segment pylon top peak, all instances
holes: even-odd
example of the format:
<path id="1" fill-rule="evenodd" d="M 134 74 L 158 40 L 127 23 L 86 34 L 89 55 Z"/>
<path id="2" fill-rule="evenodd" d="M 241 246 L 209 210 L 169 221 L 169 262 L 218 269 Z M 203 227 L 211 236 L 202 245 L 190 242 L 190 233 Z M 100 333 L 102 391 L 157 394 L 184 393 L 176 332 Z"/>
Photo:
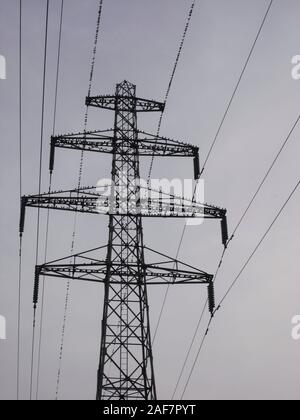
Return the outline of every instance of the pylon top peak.
<path id="1" fill-rule="evenodd" d="M 121 88 L 128 90 L 134 90 L 136 89 L 136 85 L 126 80 L 124 80 L 120 83 L 116 85 L 119 86 Z"/>
<path id="2" fill-rule="evenodd" d="M 136 86 L 136 85 L 132 83 L 125 79 L 121 82 L 121 85 L 125 84 L 129 86 Z"/>

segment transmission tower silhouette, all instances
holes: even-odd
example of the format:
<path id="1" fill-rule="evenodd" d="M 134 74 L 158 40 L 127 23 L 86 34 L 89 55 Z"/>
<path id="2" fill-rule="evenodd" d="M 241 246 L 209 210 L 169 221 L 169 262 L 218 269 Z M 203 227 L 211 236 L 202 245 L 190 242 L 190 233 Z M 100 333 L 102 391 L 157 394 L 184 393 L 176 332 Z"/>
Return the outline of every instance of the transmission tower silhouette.
<path id="1" fill-rule="evenodd" d="M 138 98 L 136 94 L 136 86 L 125 80 L 116 86 L 115 95 L 87 97 L 86 102 L 87 106 L 111 110 L 114 112 L 114 129 L 56 136 L 51 137 L 50 162 L 50 173 L 53 169 L 56 148 L 71 149 L 112 154 L 111 184 L 95 187 L 77 188 L 66 191 L 53 191 L 40 195 L 23 196 L 21 202 L 20 235 L 24 233 L 25 211 L 26 207 L 32 207 L 98 214 L 105 214 L 109 216 L 109 236 L 107 245 L 44 264 L 35 266 L 34 296 L 33 302 L 36 309 L 38 301 L 40 276 L 44 276 L 100 283 L 104 284 L 104 304 L 101 334 L 102 334 L 96 400 L 157 400 L 150 327 L 147 288 L 152 285 L 201 284 L 207 285 L 209 305 L 209 311 L 213 315 L 215 306 L 213 276 L 144 245 L 142 221 L 143 217 L 167 217 L 217 219 L 221 220 L 222 242 L 226 248 L 228 238 L 226 210 L 221 208 L 198 202 L 194 199 L 178 197 L 162 190 L 153 191 L 149 185 L 142 185 L 140 174 L 140 156 L 189 157 L 194 159 L 194 179 L 198 179 L 200 174 L 199 155 L 199 148 L 189 144 L 146 133 L 137 129 L 137 114 L 144 112 L 164 112 L 164 103 Z"/>

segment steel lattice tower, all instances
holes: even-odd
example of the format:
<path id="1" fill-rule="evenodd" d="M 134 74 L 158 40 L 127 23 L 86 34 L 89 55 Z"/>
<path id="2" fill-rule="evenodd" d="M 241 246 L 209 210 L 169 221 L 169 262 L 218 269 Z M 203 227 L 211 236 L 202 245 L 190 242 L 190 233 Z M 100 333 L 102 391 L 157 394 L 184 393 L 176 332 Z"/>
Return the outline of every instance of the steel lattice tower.
<path id="1" fill-rule="evenodd" d="M 140 215 L 110 215 L 109 228 L 109 239 L 107 257 L 107 270 L 106 277 L 100 362 L 98 378 L 97 399 L 105 399 L 114 396 L 118 399 L 141 398 L 148 400 L 156 399 L 149 320 L 149 311 L 146 282 L 143 239 L 142 219 Z M 125 82 L 117 86 L 116 92 L 115 107 L 114 147 L 112 169 L 112 181 L 116 188 L 116 202 L 120 201 L 124 206 L 123 197 L 117 196 L 125 189 L 124 196 L 130 199 L 137 196 L 139 187 L 137 182 L 140 178 L 137 127 L 137 116 L 136 89 L 134 85 Z M 114 274 L 111 269 L 113 263 L 124 267 L 124 272 L 119 275 L 120 284 L 115 286 L 110 285 L 110 279 Z M 115 376 L 111 377 L 109 371 L 109 366 L 112 362 Z M 127 269 L 132 262 L 138 268 L 133 271 Z"/>
<path id="2" fill-rule="evenodd" d="M 55 149 L 60 148 L 112 154 L 112 163 L 111 182 L 109 197 L 94 187 L 89 187 L 22 197 L 20 225 L 20 235 L 24 232 L 25 206 L 69 211 L 109 215 L 109 236 L 108 245 L 44 264 L 35 267 L 34 306 L 37 306 L 40 276 L 56 277 L 75 280 L 103 283 L 105 288 L 100 357 L 98 373 L 97 400 L 153 400 L 157 398 L 154 374 L 149 317 L 149 307 L 146 287 L 153 285 L 184 284 L 206 284 L 208 288 L 209 310 L 213 315 L 214 303 L 213 276 L 149 248 L 144 245 L 142 222 L 143 217 L 169 217 L 217 219 L 221 220 L 223 246 L 227 245 L 228 235 L 227 231 L 226 210 L 190 199 L 175 196 L 161 191 L 155 196 L 151 195 L 151 187 L 141 187 L 139 160 L 141 156 L 180 157 L 192 157 L 194 161 L 194 175 L 197 180 L 200 172 L 199 163 L 199 148 L 189 144 L 149 134 L 139 130 L 137 126 L 137 114 L 141 112 L 164 112 L 164 103 L 142 99 L 137 97 L 135 85 L 125 81 L 117 85 L 115 95 L 87 97 L 86 105 L 114 111 L 114 129 L 57 136 L 51 138 L 50 171 L 53 172 Z M 104 257 L 100 258 L 101 251 L 105 253 Z"/>

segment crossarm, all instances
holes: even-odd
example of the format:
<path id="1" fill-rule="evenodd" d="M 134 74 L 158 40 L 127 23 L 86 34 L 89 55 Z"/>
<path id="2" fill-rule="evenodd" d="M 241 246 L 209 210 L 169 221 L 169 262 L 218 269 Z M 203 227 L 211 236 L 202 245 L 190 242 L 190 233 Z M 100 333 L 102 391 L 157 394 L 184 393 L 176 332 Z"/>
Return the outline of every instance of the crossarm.
<path id="1" fill-rule="evenodd" d="M 116 104 L 118 104 L 118 112 L 128 111 L 128 109 L 138 112 L 163 112 L 165 105 L 164 103 L 151 100 L 133 97 L 123 96 L 101 95 L 103 96 L 87 97 L 86 100 L 86 105 L 99 108 L 111 110 L 116 111 Z"/>
<path id="2" fill-rule="evenodd" d="M 105 261 L 95 263 L 48 265 L 39 266 L 39 274 L 45 276 L 59 277 L 63 278 L 93 282 L 105 282 L 107 266 Z M 187 284 L 209 284 L 213 276 L 197 271 L 181 270 L 154 266 L 146 264 L 144 268 L 148 285 Z M 127 283 L 124 279 L 128 274 L 132 276 L 138 273 L 139 266 L 132 264 L 122 264 L 114 263 L 111 267 L 110 274 L 111 272 L 111 284 L 123 284 Z M 129 283 L 133 284 L 131 279 Z"/>
<path id="3" fill-rule="evenodd" d="M 165 157 L 194 157 L 195 179 L 197 179 L 200 171 L 199 164 L 199 148 L 190 144 L 163 137 L 157 136 L 140 131 L 138 131 L 137 147 L 128 148 L 126 155 L 152 156 Z M 122 142 L 123 138 L 114 138 L 114 133 L 112 129 L 109 130 L 78 133 L 73 133 L 51 137 L 50 160 L 50 172 L 52 172 L 54 167 L 55 148 L 61 148 L 102 153 L 113 153 L 114 147 L 118 142 Z"/>
<path id="4" fill-rule="evenodd" d="M 206 284 L 208 288 L 210 307 L 211 313 L 214 307 L 213 276 L 191 266 L 144 246 L 144 252 L 148 252 L 154 262 L 141 267 L 135 263 L 122 264 L 118 262 L 113 262 L 110 266 L 110 284 L 115 285 L 126 284 L 126 278 L 130 278 L 127 285 L 134 286 L 140 282 L 141 275 L 149 285 L 161 285 Z M 101 247 L 87 252 L 67 257 L 63 259 L 37 266 L 35 272 L 34 301 L 35 307 L 38 302 L 40 276 L 77 280 L 88 282 L 105 283 L 107 270 L 107 260 L 104 259 L 100 260 L 94 258 L 95 253 L 107 247 Z"/>
<path id="5" fill-rule="evenodd" d="M 204 204 L 181 197 L 176 197 L 165 193 L 157 198 L 153 197 L 145 198 L 140 197 L 129 200 L 126 199 L 121 202 L 116 198 L 107 197 L 99 193 L 95 187 L 90 187 L 79 189 L 48 193 L 40 195 L 28 196 L 23 197 L 21 202 L 20 235 L 24 231 L 25 207 L 33 207 L 96 214 L 137 216 L 148 217 L 163 217 L 168 218 L 173 217 L 190 218 L 217 219 L 221 219 L 222 235 L 222 244 L 226 246 L 228 238 L 226 215 L 226 210 L 208 204 Z"/>

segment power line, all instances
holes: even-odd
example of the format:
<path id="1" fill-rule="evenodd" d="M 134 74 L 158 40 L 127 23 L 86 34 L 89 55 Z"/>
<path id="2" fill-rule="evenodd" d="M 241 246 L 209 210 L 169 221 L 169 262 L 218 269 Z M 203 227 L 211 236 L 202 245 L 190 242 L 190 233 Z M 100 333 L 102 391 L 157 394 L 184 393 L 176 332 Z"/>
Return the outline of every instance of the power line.
<path id="1" fill-rule="evenodd" d="M 267 236 L 281 215 L 288 203 L 291 199 L 297 190 L 300 184 L 300 180 L 299 180 L 286 201 L 267 230 L 254 250 L 244 265 L 235 279 L 230 286 L 228 290 L 220 302 L 220 303 L 217 308 L 218 311 L 221 307 L 221 306 L 241 276 L 248 265 Z"/>
<path id="2" fill-rule="evenodd" d="M 169 81 L 165 97 L 164 104 L 166 105 L 168 99 L 170 94 L 171 89 L 180 58 L 183 48 L 184 44 L 190 25 L 192 17 L 196 2 L 196 0 L 194 0 L 190 8 L 182 37 L 173 68 L 171 75 L 170 81 Z M 164 297 L 161 309 L 159 315 L 158 319 L 153 337 L 152 343 L 154 344 L 158 331 L 161 321 L 167 299 L 169 293 L 170 285 L 168 284 Z M 149 185 L 153 168 L 154 159 L 154 155 L 153 153 L 151 160 L 148 176 L 148 185 Z M 162 111 L 160 116 L 157 133 L 157 138 L 160 134 L 160 133 L 164 111 Z M 179 246 L 177 250 L 176 260 L 179 254 L 186 228 L 185 226 L 182 234 Z"/>
<path id="3" fill-rule="evenodd" d="M 269 4 L 268 8 L 263 18 L 263 20 L 256 35 L 254 42 L 249 53 L 246 61 L 234 90 L 224 114 L 213 141 L 208 154 L 205 160 L 202 170 L 198 179 L 196 182 L 194 193 L 194 196 L 197 188 L 197 184 L 203 173 L 206 167 L 206 165 L 210 157 L 216 143 L 229 111 L 235 97 L 252 55 L 265 23 L 270 11 L 273 1 L 271 0 Z M 156 326 L 154 338 L 156 337 L 158 330 L 162 317 L 166 303 L 169 292 L 169 288 L 167 288 L 165 294 L 160 313 L 157 325 Z M 183 229 L 183 230 L 177 251 L 177 257 L 179 254 L 183 243 L 183 239 L 185 235 L 186 229 L 186 224 Z"/>
<path id="4" fill-rule="evenodd" d="M 272 222 L 267 229 L 252 252 L 231 284 L 228 289 L 224 296 L 217 307 L 215 313 L 220 310 L 222 305 L 227 298 L 234 287 L 235 286 L 257 252 L 267 237 L 279 218 L 294 195 L 299 187 L 300 183 L 300 180 L 299 180 L 278 212 Z M 202 340 L 196 356 L 190 372 L 182 394 L 181 399 L 184 397 L 186 390 L 191 378 L 203 347 L 207 336 L 209 331 L 210 326 L 214 318 L 212 317 L 209 322 L 205 333 Z"/>
<path id="5" fill-rule="evenodd" d="M 158 319 L 153 337 L 152 344 L 155 342 L 160 324 L 162 319 L 162 317 L 166 303 L 169 292 L 169 291 L 171 284 L 169 283 L 166 290 L 163 301 L 160 311 Z M 186 225 L 185 225 L 182 233 L 178 248 L 176 254 L 175 260 L 177 260 L 179 255 L 180 250 L 182 245 L 185 232 L 186 228 Z"/>
<path id="6" fill-rule="evenodd" d="M 200 318 L 199 319 L 194 333 L 190 344 L 188 350 L 182 367 L 178 378 L 172 395 L 171 400 L 174 400 L 175 396 L 184 372 L 186 366 L 191 352 L 197 336 L 200 327 L 207 307 L 208 305 L 208 299 L 206 299 L 205 303 L 201 312 Z M 218 272 L 221 266 L 221 264 L 219 263 L 217 271 L 214 277 L 214 282 L 215 280 Z M 222 260 L 226 251 L 226 248 L 223 249 L 221 260 Z"/>
<path id="7" fill-rule="evenodd" d="M 61 378 L 62 364 L 63 351 L 65 336 L 66 325 L 68 310 L 69 301 L 70 285 L 70 281 L 68 281 L 67 284 L 67 288 L 65 297 L 65 301 L 64 314 L 62 330 L 61 335 L 61 340 L 59 352 L 59 366 L 57 375 L 56 390 L 56 398 L 54 399 L 58 400 L 60 382 Z"/>
<path id="8" fill-rule="evenodd" d="M 42 94 L 42 113 L 41 117 L 40 138 L 40 147 L 39 170 L 39 177 L 38 186 L 39 194 L 41 194 L 42 178 L 42 170 L 43 148 L 44 125 L 45 105 L 45 99 L 46 77 L 47 57 L 48 35 L 49 9 L 49 0 L 47 0 L 46 9 L 45 32 L 44 48 L 43 71 Z M 33 384 L 34 357 L 35 338 L 36 318 L 36 307 L 34 308 L 33 321 L 32 346 L 31 363 L 30 386 L 30 400 L 32 400 Z M 36 265 L 38 264 L 39 250 L 40 228 L 40 209 L 38 209 L 37 223 L 36 242 Z"/>
<path id="9" fill-rule="evenodd" d="M 204 162 L 200 176 L 202 175 L 206 167 L 208 160 L 209 160 L 218 138 L 225 121 L 234 99 L 239 88 L 241 82 L 249 63 L 253 53 L 256 45 L 266 21 L 270 11 L 272 5 L 274 0 L 271 0 L 268 6 L 267 10 L 265 14 L 262 22 L 260 26 L 249 54 L 247 58 L 234 90 L 224 114 L 212 143 Z"/>
<path id="10" fill-rule="evenodd" d="M 58 46 L 57 58 L 56 75 L 55 89 L 54 102 L 53 125 L 52 130 L 52 135 L 55 135 L 56 125 L 57 108 L 58 94 L 59 77 L 60 69 L 61 50 L 62 34 L 63 22 L 64 4 L 64 0 L 61 0 L 59 29 Z M 41 311 L 40 328 L 39 337 L 38 352 L 37 375 L 36 400 L 38 400 L 39 387 L 40 371 L 41 359 L 42 337 L 43 326 L 44 316 L 45 292 L 45 279 L 43 276 L 42 283 L 42 288 Z M 45 251 L 44 256 L 44 261 L 46 264 L 48 249 L 49 228 L 50 218 L 50 211 L 49 208 L 47 211 L 46 228 Z M 48 190 L 50 195 L 52 184 L 52 173 L 50 173 L 49 182 L 49 186 Z"/>
<path id="11" fill-rule="evenodd" d="M 198 352 L 193 364 L 192 368 L 189 375 L 188 379 L 186 383 L 182 394 L 180 399 L 182 400 L 184 396 L 188 385 L 191 378 L 197 362 L 199 356 L 203 348 L 206 338 L 208 334 L 211 323 L 212 323 L 213 317 L 210 317 L 210 319 L 207 325 L 207 327 L 205 333 L 202 338 Z"/>
<path id="12" fill-rule="evenodd" d="M 22 196 L 22 0 L 20 0 L 19 3 L 19 186 L 20 200 Z M 18 309 L 17 332 L 17 400 L 19 400 L 20 388 L 20 335 L 21 313 L 21 294 L 22 272 L 22 238 L 20 234 L 19 251 L 19 260 L 18 283 Z"/>
<path id="13" fill-rule="evenodd" d="M 58 400 L 60 383 L 61 378 L 62 364 L 63 351 L 64 345 L 66 324 L 67 318 L 67 314 L 69 305 L 70 289 L 70 278 L 67 282 L 64 311 L 63 322 L 61 333 L 61 338 L 59 354 L 59 365 L 57 375 L 56 391 L 56 395 L 55 399 Z M 91 95 L 92 85 L 95 67 L 98 41 L 100 30 L 101 21 L 103 5 L 103 0 L 99 0 L 99 4 L 94 43 L 92 54 L 90 73 L 89 77 L 88 92 L 88 97 Z M 71 248 L 71 256 L 74 252 L 77 226 L 77 215 L 75 212 Z M 81 185 L 82 175 L 83 169 L 84 151 L 81 152 L 78 179 L 78 194 Z M 87 105 L 86 107 L 84 119 L 84 133 L 87 129 L 88 117 L 88 113 L 89 109 Z"/>
<path id="14" fill-rule="evenodd" d="M 168 100 L 175 75 L 180 59 L 184 45 L 186 37 L 188 32 L 192 17 L 196 2 L 196 0 L 193 0 L 193 2 L 190 8 L 184 30 L 179 47 L 176 57 L 174 65 L 172 71 L 165 96 L 164 102 L 165 106 Z M 155 158 L 154 153 L 151 158 L 151 161 L 148 176 L 148 185 L 150 182 L 151 176 L 153 168 L 154 158 Z M 164 113 L 164 109 L 160 115 L 157 132 L 157 137 L 159 137 Z"/>
<path id="15" fill-rule="evenodd" d="M 258 195 L 269 176 L 280 156 L 282 152 L 283 152 L 296 128 L 299 123 L 300 119 L 300 113 L 292 127 L 287 136 L 284 140 L 278 152 L 263 177 L 250 201 L 234 229 L 231 237 L 228 242 L 227 247 L 223 250 L 216 272 L 214 276 L 214 282 L 216 282 L 218 275 L 220 269 L 227 251 L 229 248 L 228 246 L 234 238 L 237 232 Z M 182 368 L 173 393 L 172 400 L 177 390 L 185 368 L 190 354 L 193 346 L 203 318 L 205 309 L 207 305 L 207 300 L 204 306 L 194 334 L 190 345 Z"/>
<path id="16" fill-rule="evenodd" d="M 242 223 L 245 217 L 249 211 L 258 194 L 265 183 L 269 175 L 276 163 L 289 141 L 292 135 L 300 120 L 300 113 L 286 138 L 283 143 L 271 164 L 261 182 L 260 183 L 249 204 L 246 208 L 241 217 L 234 230 L 233 235 L 234 236 Z"/>

